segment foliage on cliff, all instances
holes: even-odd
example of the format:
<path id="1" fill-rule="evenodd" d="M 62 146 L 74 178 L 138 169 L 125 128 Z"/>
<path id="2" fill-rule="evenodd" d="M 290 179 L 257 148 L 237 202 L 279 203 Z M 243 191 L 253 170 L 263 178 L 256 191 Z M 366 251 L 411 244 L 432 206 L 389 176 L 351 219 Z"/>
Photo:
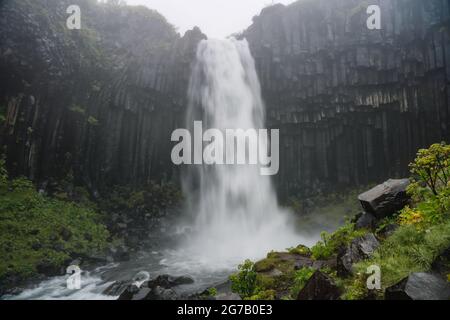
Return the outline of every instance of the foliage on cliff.
<path id="1" fill-rule="evenodd" d="M 0 257 L 0 280 L 6 282 L 8 277 L 23 280 L 39 274 L 49 274 L 62 272 L 72 258 L 87 256 L 100 252 L 105 249 L 109 235 L 107 229 L 102 225 L 100 215 L 94 210 L 86 206 L 45 196 L 37 192 L 31 181 L 22 177 L 9 180 L 3 158 L 0 162 Z"/>

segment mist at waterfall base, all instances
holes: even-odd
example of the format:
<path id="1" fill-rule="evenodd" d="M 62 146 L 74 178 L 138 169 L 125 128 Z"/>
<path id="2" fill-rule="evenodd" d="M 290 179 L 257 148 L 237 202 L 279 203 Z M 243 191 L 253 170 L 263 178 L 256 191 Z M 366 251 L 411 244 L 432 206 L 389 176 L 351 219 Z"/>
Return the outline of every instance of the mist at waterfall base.
<path id="1" fill-rule="evenodd" d="M 289 212 L 280 208 L 271 181 L 271 177 L 260 175 L 259 165 L 203 165 L 188 169 L 194 172 L 186 178 L 184 192 L 188 197 L 189 211 L 194 214 L 193 232 L 180 249 L 211 268 L 235 266 L 246 259 L 261 259 L 272 250 L 282 250 L 303 243 L 307 244 L 311 241 L 298 236 L 289 220 Z M 227 129 L 263 129 L 265 124 L 265 112 L 258 78 L 255 67 L 255 63 L 246 40 L 204 40 L 198 45 L 196 61 L 191 77 L 189 89 L 189 111 L 187 117 L 187 127 L 192 126 L 194 121 L 200 120 L 210 128 L 218 129 L 223 132 Z M 226 140 L 221 149 L 234 148 L 234 141 Z M 263 150 L 267 149 L 266 141 L 259 141 L 259 147 Z M 198 188 L 193 187 L 192 178 L 197 182 Z M 247 153 L 251 151 L 247 144 Z"/>
<path id="2" fill-rule="evenodd" d="M 312 246 L 319 238 L 320 229 L 306 233 L 295 232 L 294 227 L 300 222 L 290 217 L 290 212 L 279 207 L 270 177 L 260 175 L 259 166 L 251 165 L 191 166 L 183 179 L 184 191 L 187 203 L 185 210 L 189 217 L 171 225 L 162 231 L 165 239 L 159 239 L 157 247 L 133 255 L 130 261 L 108 265 L 83 273 L 81 290 L 68 290 L 66 284 L 67 276 L 51 278 L 15 296 L 2 297 L 8 299 L 96 299 L 117 299 L 102 293 L 106 288 L 117 281 L 130 281 L 138 272 L 147 271 L 153 279 L 162 274 L 177 276 L 190 276 L 195 280 L 194 284 L 174 288 L 182 297 L 197 293 L 226 281 L 231 273 L 246 259 L 256 260 L 264 258 L 271 250 L 281 250 L 301 244 Z M 261 96 L 259 81 L 255 69 L 255 64 L 246 41 L 229 40 L 205 40 L 198 45 L 197 58 L 190 81 L 189 98 L 190 102 L 186 120 L 188 125 L 199 119 L 210 128 L 225 129 L 258 129 L 264 126 L 264 106 Z M 197 180 L 197 188 L 192 186 L 192 180 Z"/>

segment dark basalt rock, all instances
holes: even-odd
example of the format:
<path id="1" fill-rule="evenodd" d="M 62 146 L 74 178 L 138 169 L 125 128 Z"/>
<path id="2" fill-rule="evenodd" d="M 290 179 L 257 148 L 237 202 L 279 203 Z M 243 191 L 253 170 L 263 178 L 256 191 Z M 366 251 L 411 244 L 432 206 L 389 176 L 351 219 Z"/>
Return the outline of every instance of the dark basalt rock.
<path id="1" fill-rule="evenodd" d="M 310 279 L 305 286 L 300 292 L 296 300 L 336 300 L 340 299 L 341 294 L 339 289 L 331 278 L 327 275 L 317 270 Z"/>
<path id="2" fill-rule="evenodd" d="M 394 224 L 390 224 L 382 228 L 378 233 L 379 236 L 385 238 L 389 237 L 394 234 L 394 233 L 400 226 L 399 224 L 393 223 Z"/>
<path id="3" fill-rule="evenodd" d="M 445 277 L 447 277 L 450 273 L 450 248 L 447 248 L 443 253 L 438 256 L 432 264 L 432 270 L 440 274 Z"/>
<path id="4" fill-rule="evenodd" d="M 373 215 L 369 213 L 364 212 L 362 213 L 356 217 L 355 222 L 355 228 L 358 229 L 365 229 L 372 230 L 376 227 L 377 223 L 377 219 Z"/>
<path id="5" fill-rule="evenodd" d="M 360 195 L 358 198 L 366 212 L 373 214 L 376 218 L 381 219 L 391 215 L 405 207 L 410 199 L 406 192 L 406 190 L 410 183 L 408 179 L 395 180 L 391 179 Z"/>
<path id="6" fill-rule="evenodd" d="M 104 295 L 111 296 L 121 296 L 131 285 L 131 281 L 117 281 L 110 285 L 103 293 Z"/>
<path id="7" fill-rule="evenodd" d="M 450 120 L 448 112 L 450 67 L 449 43 L 450 31 L 447 26 L 450 15 L 448 0 L 412 0 L 406 1 L 386 0 L 381 2 L 382 30 L 368 30 L 366 26 L 368 15 L 362 1 L 348 0 L 295 1 L 291 5 L 273 7 L 264 11 L 242 35 L 248 40 L 255 60 L 266 106 L 269 127 L 280 128 L 280 172 L 275 178 L 281 195 L 306 193 L 313 194 L 316 185 L 364 185 L 392 177 L 402 177 L 408 174 L 408 165 L 413 158 L 417 149 L 450 139 Z"/>
<path id="8" fill-rule="evenodd" d="M 173 130 L 183 126 L 191 64 L 195 57 L 197 44 L 206 37 L 197 27 L 181 36 L 158 12 L 142 7 L 137 10 L 129 6 L 109 6 L 93 3 L 83 7 L 83 23 L 97 35 L 89 38 L 82 33 L 71 32 L 65 28 L 66 8 L 73 3 L 68 0 L 37 1 L 32 7 L 23 1 L 9 1 L 4 3 L 0 12 L 0 106 L 5 107 L 7 121 L 2 128 L 0 144 L 8 147 L 7 162 L 12 175 L 26 175 L 45 190 L 49 180 L 59 181 L 72 172 L 77 183 L 87 187 L 94 198 L 115 184 L 135 186 L 143 184 L 151 180 L 157 182 L 169 180 L 177 174 L 177 169 L 170 160 L 170 136 Z"/>
<path id="9" fill-rule="evenodd" d="M 169 275 L 161 275 L 156 278 L 156 279 L 149 282 L 149 287 L 156 287 L 158 286 L 163 288 L 168 289 L 181 285 L 191 284 L 195 282 L 194 281 L 193 279 L 187 276 L 174 277 Z"/>
<path id="10" fill-rule="evenodd" d="M 125 282 L 118 282 L 109 287 L 104 294 L 112 295 L 116 295 L 112 293 L 117 293 L 121 292 L 120 295 L 119 300 L 177 300 L 179 297 L 175 291 L 172 288 L 182 285 L 195 283 L 193 279 L 187 276 L 175 277 L 168 275 L 160 275 L 156 279 L 144 282 L 143 284 L 139 286 L 134 283 L 130 284 Z M 125 289 L 123 288 L 127 285 Z"/>
<path id="11" fill-rule="evenodd" d="M 438 275 L 427 273 L 413 273 L 407 278 L 395 285 L 387 289 L 386 288 L 385 296 L 386 300 L 450 300 L 450 284 Z"/>
<path id="12" fill-rule="evenodd" d="M 376 238 L 373 234 L 368 234 L 364 236 L 353 240 L 349 246 L 340 252 L 337 258 L 337 270 L 339 276 L 346 276 L 350 275 L 353 271 L 353 265 L 358 262 L 364 259 L 371 257 L 380 244 Z"/>

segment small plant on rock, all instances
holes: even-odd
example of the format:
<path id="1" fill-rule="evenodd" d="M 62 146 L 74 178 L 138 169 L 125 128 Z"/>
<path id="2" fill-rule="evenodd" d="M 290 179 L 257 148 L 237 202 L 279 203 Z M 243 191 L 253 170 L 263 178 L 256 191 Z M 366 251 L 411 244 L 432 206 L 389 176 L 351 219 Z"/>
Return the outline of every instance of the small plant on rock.
<path id="1" fill-rule="evenodd" d="M 255 266 L 253 262 L 247 259 L 243 264 L 239 265 L 238 269 L 238 273 L 231 275 L 230 279 L 232 283 L 232 291 L 238 294 L 243 298 L 248 298 L 255 295 L 256 289 L 257 272 L 255 270 Z"/>

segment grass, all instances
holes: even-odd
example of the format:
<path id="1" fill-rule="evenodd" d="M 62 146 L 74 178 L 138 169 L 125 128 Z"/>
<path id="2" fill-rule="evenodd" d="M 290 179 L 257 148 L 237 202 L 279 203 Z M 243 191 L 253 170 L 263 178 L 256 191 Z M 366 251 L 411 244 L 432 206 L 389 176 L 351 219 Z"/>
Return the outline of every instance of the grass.
<path id="1" fill-rule="evenodd" d="M 0 282 L 9 277 L 25 280 L 38 274 L 59 270 L 74 257 L 88 256 L 103 251 L 108 243 L 109 233 L 101 221 L 101 216 L 94 210 L 86 206 L 47 197 L 38 193 L 32 183 L 24 177 L 8 181 L 3 159 L 0 164 L 1 169 L 0 180 L 0 257 Z"/>

